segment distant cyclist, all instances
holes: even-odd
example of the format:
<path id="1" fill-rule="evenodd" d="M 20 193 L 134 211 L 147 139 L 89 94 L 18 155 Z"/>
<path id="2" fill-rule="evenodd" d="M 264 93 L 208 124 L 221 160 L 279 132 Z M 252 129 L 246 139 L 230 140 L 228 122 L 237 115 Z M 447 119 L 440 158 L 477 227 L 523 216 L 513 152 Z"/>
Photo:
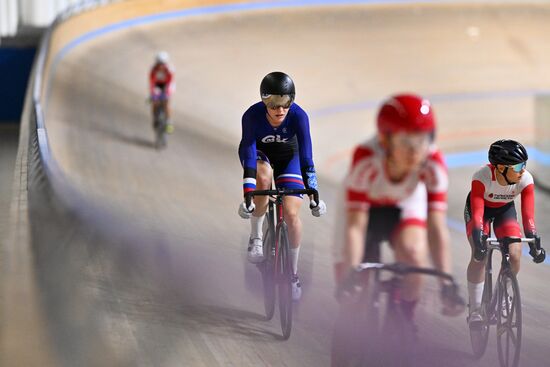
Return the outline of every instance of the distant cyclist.
<path id="1" fill-rule="evenodd" d="M 344 219 L 341 236 L 336 241 L 336 279 L 339 284 L 353 274 L 353 269 L 362 262 L 380 262 L 380 246 L 383 241 L 388 241 L 394 253 L 395 260 L 413 266 L 426 266 L 429 253 L 436 269 L 451 274 L 451 266 L 448 228 L 446 222 L 448 175 L 442 152 L 434 145 L 435 117 L 429 101 L 415 94 L 399 94 L 391 97 L 382 103 L 377 116 L 377 134 L 357 147 L 353 155 L 351 167 L 345 181 L 346 192 L 344 213 L 340 216 Z M 420 275 L 413 274 L 406 277 L 401 303 L 404 314 L 412 323 L 423 280 Z M 464 310 L 464 303 L 456 288 L 445 282 L 441 282 L 442 312 L 447 315 L 456 315 Z"/>
<path id="2" fill-rule="evenodd" d="M 291 189 L 318 189 L 317 179 L 312 154 L 312 146 L 308 116 L 304 110 L 294 102 L 295 96 L 295 86 L 293 80 L 284 72 L 272 72 L 264 77 L 260 86 L 261 101 L 251 106 L 242 116 L 242 137 L 239 147 L 239 157 L 244 170 L 243 179 L 244 194 L 255 189 L 264 190 L 270 188 L 274 176 L 276 186 Z M 288 224 L 290 244 L 290 257 L 294 276 L 292 280 L 292 298 L 297 301 L 301 296 L 301 286 L 298 276 L 298 260 L 302 234 L 302 226 L 299 214 L 303 199 L 298 196 L 284 196 L 285 220 Z M 251 219 L 251 231 L 248 246 L 248 260 L 254 264 L 263 261 L 263 238 L 262 227 L 269 199 L 264 196 L 254 197 L 252 205 L 247 208 L 245 202 L 241 203 L 238 212 L 241 217 Z M 326 205 L 321 199 L 312 210 L 313 216 L 322 216 L 326 211 Z"/>
<path id="3" fill-rule="evenodd" d="M 535 243 L 530 245 L 530 254 L 536 263 L 544 262 L 546 251 L 542 248 L 535 224 L 534 199 L 534 183 L 532 175 L 526 170 L 526 163 L 528 159 L 528 154 L 524 146 L 515 140 L 498 140 L 489 147 L 488 158 L 490 163 L 484 166 L 474 173 L 471 185 L 471 190 L 467 197 L 464 213 L 468 239 L 471 246 L 472 253 L 467 272 L 469 300 L 469 325 L 473 326 L 483 321 L 480 312 L 484 282 L 485 258 L 487 250 L 483 242 L 482 236 L 491 234 L 491 222 L 497 238 L 510 237 L 522 237 L 517 217 L 514 200 L 517 196 L 521 194 L 521 209 L 524 233 L 526 237 L 536 239 Z M 510 259 L 512 270 L 517 274 L 520 268 L 521 248 L 521 243 L 512 243 L 510 247 Z"/>
<path id="4" fill-rule="evenodd" d="M 169 104 L 170 98 L 175 89 L 175 82 L 173 69 L 169 64 L 169 53 L 162 51 L 155 56 L 155 62 L 150 71 L 149 75 L 150 97 L 152 104 L 152 116 L 155 116 L 155 112 L 157 108 L 164 108 L 165 110 L 167 121 L 167 132 L 170 133 L 173 131 L 173 126 L 171 122 L 171 112 Z M 153 121 L 154 125 L 157 121 Z"/>

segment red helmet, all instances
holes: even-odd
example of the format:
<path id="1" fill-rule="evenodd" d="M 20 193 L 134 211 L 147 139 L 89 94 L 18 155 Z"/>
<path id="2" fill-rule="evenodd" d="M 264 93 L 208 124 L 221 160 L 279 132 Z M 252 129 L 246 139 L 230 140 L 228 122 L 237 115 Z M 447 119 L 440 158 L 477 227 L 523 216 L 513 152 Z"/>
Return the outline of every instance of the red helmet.
<path id="1" fill-rule="evenodd" d="M 377 127 L 379 132 L 386 134 L 400 132 L 427 132 L 432 133 L 435 128 L 435 118 L 429 101 L 419 96 L 412 94 L 400 94 L 393 96 L 386 100 L 380 108 L 377 119 Z"/>

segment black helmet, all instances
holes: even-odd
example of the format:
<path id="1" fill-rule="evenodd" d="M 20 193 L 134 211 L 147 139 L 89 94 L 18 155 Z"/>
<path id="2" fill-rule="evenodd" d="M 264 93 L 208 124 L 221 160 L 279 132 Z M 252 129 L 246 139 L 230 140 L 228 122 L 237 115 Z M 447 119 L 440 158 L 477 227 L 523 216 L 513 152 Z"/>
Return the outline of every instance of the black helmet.
<path id="1" fill-rule="evenodd" d="M 293 80 L 286 74 L 282 72 L 271 72 L 264 77 L 261 83 L 260 88 L 260 93 L 262 97 L 268 95 L 289 95 L 293 101 L 295 94 L 295 88 Z"/>
<path id="2" fill-rule="evenodd" d="M 524 146 L 520 143 L 513 140 L 506 139 L 502 140 L 499 140 L 490 145 L 488 156 L 489 162 L 494 165 L 500 164 L 503 165 L 513 165 L 524 162 L 528 161 L 528 155 L 526 150 Z"/>

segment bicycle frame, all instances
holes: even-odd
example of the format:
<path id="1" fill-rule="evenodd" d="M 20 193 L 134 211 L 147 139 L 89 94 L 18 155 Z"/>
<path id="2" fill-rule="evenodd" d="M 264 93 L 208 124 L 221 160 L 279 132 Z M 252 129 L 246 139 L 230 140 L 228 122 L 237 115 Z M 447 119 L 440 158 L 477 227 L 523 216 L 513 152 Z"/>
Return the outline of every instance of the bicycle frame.
<path id="1" fill-rule="evenodd" d="M 444 279 L 456 287 L 453 276 L 435 269 L 410 266 L 402 263 L 385 264 L 367 262 L 359 265 L 356 269 L 358 273 L 365 272 L 374 272 L 373 283 L 363 289 L 359 301 L 364 302 L 365 313 L 364 320 L 355 320 L 354 324 L 359 324 L 359 328 L 368 328 L 368 333 L 362 335 L 365 339 L 359 347 L 361 351 L 350 353 L 355 356 L 360 356 L 359 365 L 363 365 L 367 361 L 376 366 L 397 366 L 404 367 L 409 365 L 414 348 L 415 331 L 402 310 L 400 292 L 403 287 L 403 279 L 409 274 L 424 274 Z M 381 272 L 388 272 L 393 275 L 387 280 L 381 279 Z M 364 279 L 357 278 L 351 282 L 363 284 Z M 394 347 L 399 344 L 398 350 Z M 388 297 L 383 297 L 384 292 Z"/>
<path id="2" fill-rule="evenodd" d="M 288 339 L 291 333 L 292 319 L 292 306 L 291 291 L 292 271 L 289 256 L 289 242 L 287 226 L 284 219 L 284 195 L 303 195 L 301 194 L 313 195 L 317 203 L 318 201 L 318 194 L 316 190 L 308 189 L 290 189 L 278 188 L 274 190 L 257 190 L 249 192 L 245 196 L 246 207 L 250 207 L 253 197 L 258 195 L 269 196 L 268 215 L 268 231 L 275 231 L 270 235 L 275 236 L 272 240 L 273 248 L 268 248 L 266 259 L 262 262 L 260 267 L 264 281 L 264 305 L 266 309 L 266 318 L 270 320 L 274 313 L 275 297 L 275 287 L 278 287 L 279 301 L 280 321 L 284 340 Z M 273 202 L 275 205 L 275 211 L 273 208 Z M 275 214 L 275 218 L 271 217 Z M 272 222 L 276 219 L 276 223 Z"/>
<path id="3" fill-rule="evenodd" d="M 515 243 L 532 243 L 536 240 L 532 238 L 507 238 L 509 237 L 501 239 L 493 238 L 486 238 L 484 242 L 485 242 L 488 251 L 485 269 L 485 279 L 492 278 L 493 273 L 492 262 L 492 256 L 494 251 L 498 251 L 502 253 L 501 266 L 499 271 L 499 275 L 504 271 L 511 268 L 509 260 L 510 259 L 509 248 L 510 244 Z M 486 282 L 487 291 L 484 288 L 483 296 L 485 300 L 490 300 L 487 317 L 490 318 L 493 316 L 496 309 L 497 298 L 497 292 L 493 292 L 492 282 Z"/>
<path id="4" fill-rule="evenodd" d="M 482 323 L 474 328 L 470 327 L 470 337 L 475 359 L 482 357 L 487 347 L 490 325 L 496 325 L 497 333 L 497 344 L 500 366 L 517 367 L 521 350 L 521 317 L 521 297 L 517 279 L 511 268 L 510 259 L 510 244 L 515 243 L 533 243 L 536 239 L 528 238 L 514 238 L 506 237 L 501 239 L 484 237 L 482 242 L 486 245 L 488 252 L 485 267 L 484 280 L 485 278 L 481 307 Z M 494 251 L 500 251 L 502 256 L 500 270 L 493 288 L 493 267 L 492 258 Z M 510 344 L 512 344 L 512 361 L 510 365 Z"/>

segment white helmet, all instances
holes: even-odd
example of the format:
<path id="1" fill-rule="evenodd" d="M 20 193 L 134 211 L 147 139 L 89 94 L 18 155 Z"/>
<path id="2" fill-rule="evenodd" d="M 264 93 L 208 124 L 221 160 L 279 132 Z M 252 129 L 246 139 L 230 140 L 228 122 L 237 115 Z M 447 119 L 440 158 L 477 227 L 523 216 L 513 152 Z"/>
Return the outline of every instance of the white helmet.
<path id="1" fill-rule="evenodd" d="M 169 59 L 169 54 L 165 51 L 161 51 L 159 52 L 158 52 L 155 59 L 156 59 L 156 63 L 160 63 L 164 64 L 168 63 Z"/>

